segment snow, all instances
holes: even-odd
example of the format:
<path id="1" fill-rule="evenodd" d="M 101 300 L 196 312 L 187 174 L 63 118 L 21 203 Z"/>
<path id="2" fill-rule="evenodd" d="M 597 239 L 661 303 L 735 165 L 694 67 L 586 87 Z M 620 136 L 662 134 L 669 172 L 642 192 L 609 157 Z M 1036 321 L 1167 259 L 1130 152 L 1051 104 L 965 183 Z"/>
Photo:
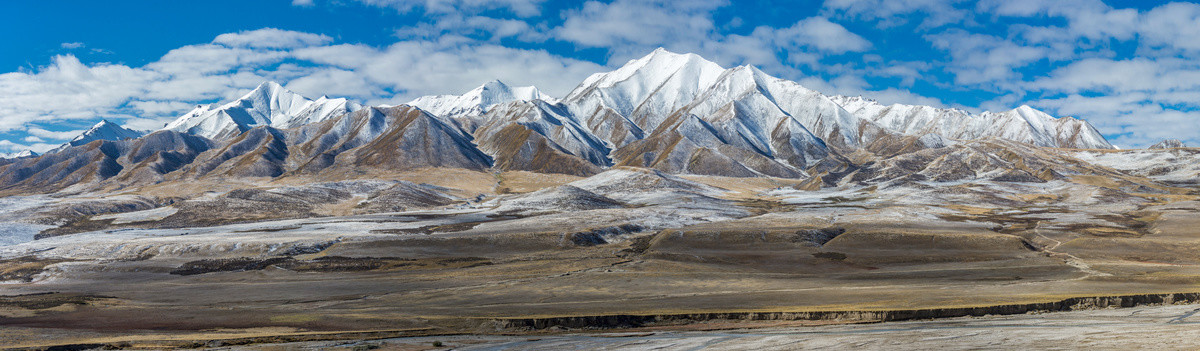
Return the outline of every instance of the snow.
<path id="1" fill-rule="evenodd" d="M 642 130 L 653 130 L 672 112 L 691 102 L 703 91 L 714 85 L 725 69 L 694 54 L 678 54 L 659 49 L 644 57 L 631 61 L 615 71 L 591 76 L 564 98 L 571 111 L 579 115 L 588 115 L 601 106 L 612 109 L 622 116 L 634 118 Z M 648 119 L 640 122 L 637 117 Z"/>
<path id="2" fill-rule="evenodd" d="M 1177 139 L 1166 139 L 1147 148 L 1150 149 L 1162 149 L 1179 148 L 1183 148 L 1188 147 L 1183 142 Z"/>
<path id="3" fill-rule="evenodd" d="M 142 136 L 142 132 L 127 129 L 115 123 L 106 120 L 102 120 L 68 142 L 48 152 L 49 153 L 55 153 L 72 146 L 84 145 L 97 140 L 113 140 L 113 141 L 138 138 Z"/>
<path id="4" fill-rule="evenodd" d="M 481 115 L 485 113 L 493 106 L 514 101 L 529 101 L 540 100 L 556 104 L 558 100 L 541 92 L 534 86 L 516 87 L 511 87 L 498 80 L 494 80 L 484 84 L 461 95 L 441 95 L 423 96 L 407 103 L 409 105 L 417 107 L 439 117 L 453 117 L 472 114 Z"/>
<path id="5" fill-rule="evenodd" d="M 0 158 L 12 159 L 38 156 L 39 155 L 31 150 L 26 149 L 18 152 L 8 153 L 4 153 L 0 154 Z"/>
<path id="6" fill-rule="evenodd" d="M 235 135 L 257 126 L 269 126 L 277 128 L 289 128 L 322 121 L 349 113 L 362 108 L 359 104 L 342 99 L 329 99 L 324 97 L 314 101 L 286 89 L 274 82 L 265 82 L 239 99 L 219 106 L 210 105 L 200 106 L 170 123 L 162 129 L 188 133 L 213 139 L 219 139 Z"/>
<path id="7" fill-rule="evenodd" d="M 833 100 L 859 118 L 874 122 L 881 127 L 893 132 L 910 135 L 921 135 L 934 133 L 946 138 L 961 140 L 979 139 L 989 137 L 997 137 L 1041 146 L 1098 149 L 1113 149 L 1111 145 L 1087 122 L 1069 117 L 1056 118 L 1024 104 L 1010 111 L 973 114 L 963 110 L 901 104 L 883 105 L 875 101 L 860 97 L 834 96 Z"/>
<path id="8" fill-rule="evenodd" d="M 591 75 L 560 101 L 531 86 L 514 87 L 496 80 L 459 95 L 423 96 L 407 103 L 430 113 L 468 139 L 516 123 L 540 134 L 564 151 L 603 168 L 612 165 L 611 152 L 638 140 L 678 132 L 688 147 L 706 148 L 731 160 L 743 159 L 749 151 L 766 157 L 752 173 L 774 172 L 791 177 L 830 155 L 830 147 L 856 147 L 869 144 L 885 133 L 917 136 L 926 147 L 941 147 L 961 141 L 995 137 L 1042 146 L 1090 149 L 1114 148 L 1088 122 L 1070 117 L 1057 118 L 1026 105 L 1004 112 L 971 113 L 963 110 L 901 104 L 885 105 L 861 97 L 829 96 L 784 79 L 773 77 L 750 65 L 726 69 L 697 55 L 673 53 L 660 48 L 615 70 Z M 317 130 L 302 127 L 364 109 L 362 105 L 340 98 L 308 99 L 273 82 L 265 82 L 239 99 L 222 104 L 201 105 L 163 128 L 215 139 L 228 138 L 257 126 L 299 129 L 300 140 L 306 140 Z M 94 140 L 118 140 L 142 135 L 104 120 L 69 144 L 77 145 Z M 358 145 L 375 138 L 386 124 L 376 111 L 368 116 L 369 127 L 352 137 Z M 349 118 L 333 125 L 331 133 L 344 137 L 353 126 Z"/>
<path id="9" fill-rule="evenodd" d="M 1168 149 L 1136 149 L 1116 151 L 1097 151 L 1085 150 L 1072 153 L 1071 156 L 1088 163 L 1106 167 L 1162 181 L 1194 184 L 1200 182 L 1200 149 L 1176 148 Z"/>
<path id="10" fill-rule="evenodd" d="M 29 209 L 45 204 L 50 200 L 45 196 L 39 195 L 37 196 L 20 196 L 0 197 L 0 247 L 13 245 L 33 241 L 36 233 L 54 226 L 25 223 L 21 220 L 30 213 Z"/>
<path id="11" fill-rule="evenodd" d="M 92 217 L 92 220 L 113 220 L 112 224 L 123 224 L 147 221 L 158 221 L 177 213 L 179 209 L 169 206 L 146 210 L 120 213 Z"/>

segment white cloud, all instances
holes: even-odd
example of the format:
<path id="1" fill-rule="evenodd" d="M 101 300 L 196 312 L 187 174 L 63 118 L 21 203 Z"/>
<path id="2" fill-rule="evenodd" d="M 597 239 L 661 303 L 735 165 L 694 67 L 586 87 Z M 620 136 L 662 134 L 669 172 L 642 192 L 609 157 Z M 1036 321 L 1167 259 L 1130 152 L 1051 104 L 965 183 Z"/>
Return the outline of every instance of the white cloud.
<path id="1" fill-rule="evenodd" d="M 375 83 L 389 88 L 400 96 L 390 102 L 403 102 L 418 96 L 430 94 L 461 93 L 492 79 L 498 79 L 516 85 L 535 85 L 549 94 L 562 96 L 589 74 L 602 70 L 602 66 L 589 62 L 566 58 L 550 54 L 546 51 L 515 49 L 493 44 L 465 43 L 452 39 L 438 41 L 409 41 L 396 43 L 382 51 L 377 59 L 355 70 Z"/>
<path id="2" fill-rule="evenodd" d="M 196 105 L 184 102 L 176 101 L 146 101 L 137 100 L 129 102 L 129 105 L 135 110 L 139 112 L 143 115 L 157 115 L 178 114 L 196 107 Z"/>
<path id="3" fill-rule="evenodd" d="M 711 12 L 717 8 L 728 4 L 723 0 L 669 1 L 663 0 L 619 0 L 609 3 L 587 1 L 581 9 L 565 11 L 563 24 L 553 30 L 554 35 L 560 39 L 588 47 L 607 47 L 620 62 L 634 55 L 643 54 L 656 47 L 663 46 L 679 51 L 692 51 L 711 39 L 715 29 Z"/>
<path id="4" fill-rule="evenodd" d="M 1193 142 L 1200 142 L 1200 64 L 1194 60 L 1174 58 L 1135 58 L 1120 60 L 1095 58 L 1081 60 L 1054 70 L 1049 74 L 1028 84 L 1028 89 L 1043 92 L 1050 96 L 1037 101 L 1038 105 L 1044 106 L 1060 114 L 1084 117 L 1105 133 L 1119 135 L 1114 142 L 1136 147 L 1146 146 L 1165 138 L 1176 138 Z"/>
<path id="5" fill-rule="evenodd" d="M 153 131 L 161 129 L 166 126 L 169 122 L 175 119 L 175 116 L 170 116 L 168 117 L 135 117 L 126 119 L 121 122 L 123 127 L 134 130 L 149 131 Z"/>
<path id="6" fill-rule="evenodd" d="M 512 12 L 517 15 L 525 17 L 535 16 L 541 13 L 540 4 L 545 0 L 357 0 L 368 5 L 394 8 L 403 12 L 408 12 L 419 8 L 430 13 L 448 13 L 471 12 L 486 10 L 504 9 Z"/>
<path id="7" fill-rule="evenodd" d="M 1022 78 L 1017 69 L 1042 60 L 1061 60 L 1071 53 L 1058 52 L 1046 46 L 1026 46 L 1017 44 L 1009 40 L 991 35 L 971 33 L 963 30 L 955 29 L 932 35 L 925 36 L 935 48 L 946 50 L 950 55 L 949 70 L 954 73 L 956 83 L 970 85 L 988 84 L 1000 88 L 1011 89 L 1013 82 L 1018 81 Z"/>
<path id="8" fill-rule="evenodd" d="M 0 140 L 0 150 L 11 152 L 18 152 L 28 150 L 41 154 L 46 152 L 59 146 L 60 144 L 37 143 L 25 144 L 20 144 L 7 140 Z"/>
<path id="9" fill-rule="evenodd" d="M 1196 30 L 1200 25 L 1200 5 L 1193 3 L 1170 3 L 1155 8 L 1143 14 L 1138 28 L 1140 35 L 1140 44 L 1149 49 L 1165 50 L 1172 53 L 1179 52 L 1193 54 L 1200 53 L 1200 30 Z"/>
<path id="10" fill-rule="evenodd" d="M 35 121 L 52 121 L 76 119 L 91 119 L 113 115 L 112 108 L 121 105 L 131 96 L 143 94 L 146 84 L 159 77 L 156 73 L 121 65 L 101 64 L 90 66 L 84 65 L 73 55 L 54 56 L 52 64 L 33 71 L 29 71 L 0 74 L 0 126 L 0 131 L 13 130 Z"/>
<path id="11" fill-rule="evenodd" d="M 269 28 L 222 34 L 216 37 L 214 43 L 236 48 L 270 48 L 274 49 L 287 48 L 293 48 L 322 45 L 332 42 L 332 38 L 325 35 Z"/>
<path id="12" fill-rule="evenodd" d="M 323 65 L 328 65 L 341 68 L 351 68 L 364 66 L 378 59 L 380 51 L 374 47 L 358 44 L 340 44 L 336 45 L 302 48 L 291 51 L 291 56 L 297 59 L 303 60 Z"/>
<path id="13" fill-rule="evenodd" d="M 319 70 L 298 78 L 291 80 L 287 83 L 287 88 L 303 95 L 314 97 L 325 95 L 336 97 L 344 97 L 362 100 L 369 100 L 381 95 L 383 91 L 378 85 L 374 84 L 361 74 L 345 70 L 333 68 Z"/>
<path id="14" fill-rule="evenodd" d="M 45 142 L 45 140 L 39 137 L 30 135 L 24 138 L 23 137 L 23 141 L 30 143 L 41 143 Z"/>
<path id="15" fill-rule="evenodd" d="M 83 130 L 53 131 L 46 130 L 37 126 L 33 127 L 30 127 L 25 130 L 30 135 L 42 138 L 54 140 L 66 140 L 71 139 L 83 133 Z"/>
<path id="16" fill-rule="evenodd" d="M 790 27 L 775 30 L 780 46 L 787 48 L 810 47 L 820 51 L 835 53 L 856 52 L 863 51 L 871 47 L 871 43 L 860 36 L 851 32 L 844 27 L 821 17 L 811 17 L 799 21 Z"/>
<path id="17" fill-rule="evenodd" d="M 603 69 L 595 63 L 561 57 L 541 50 L 516 49 L 456 36 L 444 36 L 435 40 L 406 40 L 383 48 L 354 44 L 331 45 L 327 36 L 269 29 L 217 36 L 212 44 L 191 45 L 172 50 L 158 60 L 139 68 L 106 63 L 86 65 L 73 55 L 55 56 L 50 65 L 32 70 L 0 74 L 0 131 L 21 131 L 38 138 L 54 140 L 70 139 L 78 132 L 52 132 L 35 125 L 50 125 L 70 120 L 112 119 L 137 129 L 158 129 L 164 123 L 201 103 L 234 99 L 265 80 L 276 80 L 310 97 L 324 96 L 357 98 L 361 101 L 400 103 L 425 94 L 461 93 L 491 79 L 501 79 L 514 84 L 533 84 L 552 94 L 562 95 L 589 74 Z M 283 35 L 255 43 L 260 38 L 275 34 Z"/>
<path id="18" fill-rule="evenodd" d="M 64 49 L 75 49 L 82 48 L 86 45 L 80 42 L 66 42 L 61 44 L 60 43 L 60 47 Z"/>
<path id="19" fill-rule="evenodd" d="M 921 14 L 923 19 L 919 27 L 924 28 L 940 27 L 949 24 L 962 22 L 969 19 L 970 12 L 956 7 L 956 4 L 965 2 L 961 0 L 826 0 L 823 5 L 823 13 L 832 16 L 840 16 L 875 22 L 878 28 L 891 28 L 908 23 L 908 14 Z"/>
<path id="20" fill-rule="evenodd" d="M 1136 91 L 1155 92 L 1190 91 L 1200 91 L 1200 64 L 1192 60 L 1135 58 L 1126 60 L 1097 59 L 1081 60 L 1055 70 L 1046 77 L 1039 79 L 1031 84 L 1032 89 L 1071 93 L 1084 92 L 1119 93 Z"/>
<path id="21" fill-rule="evenodd" d="M 292 0 L 292 5 L 295 6 L 310 7 L 315 5 L 313 0 Z"/>
<path id="22" fill-rule="evenodd" d="M 480 16 L 443 15 L 433 23 L 424 23 L 396 30 L 396 36 L 402 39 L 435 40 L 445 35 L 462 36 L 469 36 L 493 42 L 497 42 L 502 39 L 511 38 L 526 42 L 540 42 L 550 38 L 543 28 L 536 28 L 523 20 L 495 18 Z"/>

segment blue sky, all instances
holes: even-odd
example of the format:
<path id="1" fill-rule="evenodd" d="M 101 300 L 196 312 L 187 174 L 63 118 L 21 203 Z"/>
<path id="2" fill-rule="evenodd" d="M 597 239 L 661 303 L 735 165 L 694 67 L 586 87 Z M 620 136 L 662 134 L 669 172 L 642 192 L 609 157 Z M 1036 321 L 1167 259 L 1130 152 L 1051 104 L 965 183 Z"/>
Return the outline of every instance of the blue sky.
<path id="1" fill-rule="evenodd" d="M 0 2 L 0 73 L 0 119 L 0 152 L 51 149 L 104 117 L 137 129 L 155 129 L 198 104 L 232 99 L 268 79 L 308 96 L 346 97 L 372 104 L 405 102 L 420 95 L 463 92 L 494 78 L 516 85 L 533 85 L 561 97 L 589 74 L 608 70 L 661 46 L 676 52 L 694 52 L 727 67 L 746 64 L 828 94 L 861 95 L 887 103 L 925 104 L 977 111 L 1010 109 L 1025 103 L 1056 115 L 1071 115 L 1089 120 L 1117 146 L 1139 148 L 1170 137 L 1200 146 L 1200 4 L 1184 2 L 1073 0 L 1049 1 L 1021 0 L 834 0 L 793 2 L 706 0 L 670 1 L 421 0 L 93 1 L 14 1 Z"/>

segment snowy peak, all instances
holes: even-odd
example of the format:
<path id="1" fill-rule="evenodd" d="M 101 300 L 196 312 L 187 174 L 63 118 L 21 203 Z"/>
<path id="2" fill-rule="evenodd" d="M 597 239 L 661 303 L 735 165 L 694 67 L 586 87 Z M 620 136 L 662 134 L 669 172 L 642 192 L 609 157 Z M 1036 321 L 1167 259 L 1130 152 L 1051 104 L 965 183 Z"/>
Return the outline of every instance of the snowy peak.
<path id="1" fill-rule="evenodd" d="M 1149 147 L 1149 149 L 1164 149 L 1179 148 L 1183 148 L 1187 147 L 1183 142 L 1177 139 L 1166 139 Z"/>
<path id="2" fill-rule="evenodd" d="M 695 54 L 680 54 L 671 52 L 659 47 L 648 55 L 629 61 L 621 67 L 611 72 L 594 74 L 585 80 L 577 90 L 568 95 L 568 99 L 581 93 L 588 87 L 609 88 L 627 83 L 640 83 L 644 86 L 656 86 L 666 81 L 672 76 L 686 76 L 690 82 L 695 84 L 697 89 L 705 88 L 713 84 L 724 68 Z"/>
<path id="3" fill-rule="evenodd" d="M 22 151 L 10 153 L 6 153 L 0 154 L 0 159 L 14 159 L 34 157 L 38 156 L 38 154 L 30 150 L 27 149 Z"/>
<path id="4" fill-rule="evenodd" d="M 321 121 L 348 113 L 361 108 L 359 104 L 350 102 L 344 99 L 332 99 L 324 98 L 314 101 L 291 91 L 274 82 L 264 82 L 237 100 L 221 105 L 212 105 L 200 106 L 167 125 L 164 129 L 187 133 L 214 139 L 230 137 L 258 126 L 269 126 L 277 128 L 288 128 Z"/>
<path id="5" fill-rule="evenodd" d="M 660 48 L 639 59 L 632 60 L 616 70 L 592 75 L 563 99 L 569 104 L 578 106 L 578 111 L 592 110 L 598 106 L 605 106 L 626 117 L 632 116 L 636 111 L 645 114 L 664 115 L 689 103 L 700 93 L 714 84 L 726 69 L 695 54 L 677 54 Z"/>
<path id="6" fill-rule="evenodd" d="M 277 118 L 270 123 L 271 127 L 282 128 L 291 128 L 313 123 L 319 122 L 353 112 L 363 108 L 361 104 L 342 98 L 331 99 L 323 95 L 322 97 L 307 104 L 305 108 L 298 112 L 293 114 L 289 114 L 286 118 Z"/>
<path id="7" fill-rule="evenodd" d="M 414 106 L 440 117 L 452 117 L 470 114 L 482 114 L 487 112 L 490 107 L 500 104 L 516 101 L 526 101 L 541 100 L 553 103 L 558 102 L 554 98 L 541 92 L 535 86 L 512 87 L 498 80 L 492 80 L 461 95 L 436 95 L 420 97 L 406 104 Z"/>
<path id="8" fill-rule="evenodd" d="M 932 134 L 951 139 L 968 140 L 994 137 L 1049 147 L 1097 149 L 1109 149 L 1113 148 L 1098 131 L 1085 121 L 1070 117 L 1057 118 L 1027 105 L 1023 105 L 1012 110 L 1000 112 L 984 112 L 976 115 L 960 109 L 940 108 L 930 106 L 898 104 L 884 105 L 872 100 L 859 97 L 835 96 L 833 100 L 859 118 L 870 121 L 891 132 L 920 136 Z"/>
<path id="9" fill-rule="evenodd" d="M 144 134 L 141 132 L 127 129 L 115 123 L 102 119 L 102 120 L 68 142 L 50 151 L 49 153 L 54 153 L 69 147 L 74 146 L 84 145 L 97 140 L 110 140 L 114 141 L 139 138 Z"/>

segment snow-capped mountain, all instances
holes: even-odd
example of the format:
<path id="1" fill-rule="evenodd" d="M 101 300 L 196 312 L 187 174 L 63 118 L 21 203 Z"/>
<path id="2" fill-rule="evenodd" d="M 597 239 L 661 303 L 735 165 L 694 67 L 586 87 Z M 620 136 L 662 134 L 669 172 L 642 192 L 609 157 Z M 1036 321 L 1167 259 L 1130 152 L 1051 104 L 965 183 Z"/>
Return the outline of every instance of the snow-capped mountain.
<path id="1" fill-rule="evenodd" d="M 503 83 L 493 82 L 463 94 L 424 97 L 413 101 L 413 105 L 454 121 L 476 138 L 476 143 L 504 169 L 553 169 L 546 160 L 575 164 L 570 169 L 587 173 L 613 165 L 648 167 L 681 173 L 755 175 L 793 177 L 805 174 L 804 169 L 830 156 L 832 146 L 848 152 L 890 137 L 913 136 L 922 147 L 941 147 L 958 141 L 995 137 L 1049 147 L 1112 148 L 1087 122 L 1072 118 L 1056 118 L 1026 106 L 1005 112 L 972 114 L 959 110 L 903 105 L 883 106 L 869 100 L 825 95 L 793 82 L 773 77 L 749 65 L 726 69 L 695 54 L 678 54 L 660 49 L 611 71 L 591 75 L 558 103 L 520 103 L 534 96 L 514 97 Z"/>
<path id="2" fill-rule="evenodd" d="M 289 128 L 337 117 L 359 109 L 361 105 L 342 99 L 329 99 L 324 97 L 314 101 L 286 89 L 274 82 L 265 82 L 250 92 L 238 99 L 222 105 L 210 105 L 200 106 L 168 124 L 163 130 L 170 130 L 187 133 L 214 139 L 220 139 L 232 136 L 258 126 L 269 126 L 277 128 Z"/>
<path id="3" fill-rule="evenodd" d="M 31 150 L 26 149 L 18 152 L 8 153 L 0 153 L 0 159 L 17 159 L 22 158 L 35 157 L 39 155 Z"/>
<path id="4" fill-rule="evenodd" d="M 1101 134 L 1085 121 L 1070 117 L 1056 118 L 1026 105 L 1005 112 L 984 112 L 980 114 L 972 114 L 963 110 L 899 104 L 883 105 L 873 100 L 858 97 L 834 96 L 833 100 L 858 117 L 872 122 L 890 131 L 911 135 L 936 134 L 943 137 L 961 140 L 969 140 L 994 137 L 1048 147 L 1095 149 L 1112 149 L 1113 147 Z"/>
<path id="5" fill-rule="evenodd" d="M 135 139 L 141 137 L 144 133 L 126 128 L 107 120 L 102 120 L 86 131 L 60 146 L 47 153 L 55 153 L 72 146 L 84 145 L 97 140 L 108 140 L 117 141 L 127 139 Z"/>
<path id="6" fill-rule="evenodd" d="M 232 102 L 200 106 L 148 137 L 83 147 L 88 141 L 136 138 L 139 134 L 103 120 L 52 157 L 7 160 L 0 168 L 0 186 L 58 187 L 80 179 L 91 181 L 164 181 L 210 177 L 284 177 L 294 174 L 318 174 L 334 178 L 363 173 L 363 167 L 391 171 L 438 167 L 524 171 L 588 176 L 621 166 L 648 168 L 667 173 L 745 177 L 807 178 L 805 188 L 906 179 L 942 181 L 976 178 L 1046 181 L 1077 170 L 1054 170 L 1050 148 L 1108 149 L 1113 147 L 1087 122 L 1070 117 L 1056 118 L 1025 105 L 1005 112 L 970 113 L 962 110 L 900 104 L 887 106 L 863 98 L 825 95 L 794 82 L 771 76 L 752 66 L 724 67 L 693 54 L 678 54 L 660 49 L 612 71 L 591 75 L 560 101 L 529 87 L 512 87 L 495 80 L 460 95 L 425 96 L 400 107 L 364 107 L 346 100 L 323 97 L 313 101 L 269 81 Z M 1023 155 L 1030 160 L 1012 160 L 1002 155 Z M 64 173 L 57 163 L 73 170 Z"/>
<path id="7" fill-rule="evenodd" d="M 451 118 L 466 115 L 483 115 L 491 106 L 514 101 L 526 101 L 541 100 L 553 103 L 557 102 L 557 100 L 543 93 L 533 86 L 517 87 L 511 87 L 498 80 L 492 80 L 461 95 L 435 95 L 419 97 L 407 103 L 407 105 L 414 106 L 426 111 L 436 116 Z"/>
<path id="8" fill-rule="evenodd" d="M 1187 147 L 1183 142 L 1177 139 L 1166 139 L 1155 144 L 1147 148 L 1150 149 L 1164 149 L 1179 148 L 1183 148 Z"/>

